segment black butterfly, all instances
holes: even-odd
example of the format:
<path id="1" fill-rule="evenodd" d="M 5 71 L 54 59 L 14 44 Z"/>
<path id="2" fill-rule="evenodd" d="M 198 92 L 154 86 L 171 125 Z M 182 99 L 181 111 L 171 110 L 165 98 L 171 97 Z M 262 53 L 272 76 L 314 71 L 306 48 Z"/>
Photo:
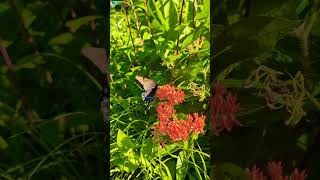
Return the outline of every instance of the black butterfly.
<path id="1" fill-rule="evenodd" d="M 146 102 L 150 102 L 154 101 L 154 96 L 156 92 L 157 88 L 157 82 L 154 80 L 149 79 L 145 78 L 144 78 L 141 76 L 137 76 L 136 78 L 143 86 L 144 91 L 143 91 L 141 95 L 143 100 Z"/>

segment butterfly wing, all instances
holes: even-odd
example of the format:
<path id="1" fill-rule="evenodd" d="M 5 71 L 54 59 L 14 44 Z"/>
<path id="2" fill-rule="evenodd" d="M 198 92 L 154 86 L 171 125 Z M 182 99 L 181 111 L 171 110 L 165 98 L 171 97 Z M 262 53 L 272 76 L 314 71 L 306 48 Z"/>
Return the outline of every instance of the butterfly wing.
<path id="1" fill-rule="evenodd" d="M 137 76 L 136 79 L 143 85 L 144 91 L 147 91 L 156 87 L 157 84 L 155 80 L 151 80 L 151 79 L 144 78 L 141 76 Z"/>
<path id="2" fill-rule="evenodd" d="M 98 67 L 102 73 L 107 73 L 107 56 L 106 49 L 102 48 L 91 47 L 87 47 L 82 49 L 82 54 L 86 57 Z"/>

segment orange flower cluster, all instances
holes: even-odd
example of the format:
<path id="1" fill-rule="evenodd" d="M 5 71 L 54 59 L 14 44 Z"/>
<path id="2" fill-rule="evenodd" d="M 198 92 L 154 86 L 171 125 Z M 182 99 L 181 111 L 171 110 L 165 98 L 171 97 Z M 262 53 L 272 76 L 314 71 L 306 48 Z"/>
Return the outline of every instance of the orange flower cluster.
<path id="1" fill-rule="evenodd" d="M 160 100 L 168 100 L 165 102 L 160 103 L 156 110 L 158 114 L 159 123 L 157 127 L 157 132 L 161 135 L 168 135 L 170 139 L 174 142 L 180 141 L 181 140 L 186 141 L 188 138 L 190 133 L 194 132 L 198 134 L 203 133 L 203 129 L 205 125 L 204 121 L 206 117 L 205 115 L 199 116 L 197 112 L 192 115 L 188 114 L 187 116 L 187 120 L 179 120 L 174 118 L 176 111 L 173 106 L 184 102 L 185 95 L 183 91 L 177 89 L 173 86 L 169 85 L 165 85 L 158 88 L 156 95 Z"/>
<path id="2" fill-rule="evenodd" d="M 293 172 L 292 172 L 290 176 L 285 176 L 283 175 L 283 171 L 282 162 L 276 162 L 270 161 L 272 162 L 268 162 L 268 167 L 267 167 L 269 175 L 271 179 L 272 180 L 305 180 L 307 176 L 305 170 L 304 170 L 300 172 L 295 168 Z M 262 171 L 258 168 L 255 167 L 257 166 L 252 166 L 254 167 L 250 169 L 246 169 L 246 172 L 249 178 L 249 180 L 267 180 L 267 177 L 263 175 Z"/>
<path id="3" fill-rule="evenodd" d="M 229 92 L 227 96 L 225 96 L 225 90 L 223 86 L 218 83 L 216 86 L 214 93 L 211 97 L 210 102 L 210 112 L 212 128 L 212 133 L 215 135 L 226 128 L 229 132 L 233 126 L 236 125 L 241 126 L 240 122 L 235 119 L 234 116 L 240 109 L 240 105 L 241 104 L 237 103 L 237 99 L 236 96 L 235 96 L 230 93 Z"/>

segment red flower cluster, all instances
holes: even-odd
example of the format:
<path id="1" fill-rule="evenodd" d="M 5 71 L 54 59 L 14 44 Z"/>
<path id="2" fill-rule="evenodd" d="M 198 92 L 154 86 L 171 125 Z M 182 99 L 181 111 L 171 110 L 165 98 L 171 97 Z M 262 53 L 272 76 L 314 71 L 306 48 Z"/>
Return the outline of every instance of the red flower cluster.
<path id="1" fill-rule="evenodd" d="M 173 86 L 169 85 L 165 85 L 163 86 L 162 86 L 157 90 L 156 95 L 160 100 L 168 100 L 167 104 L 168 103 L 173 106 L 174 105 L 179 104 L 183 102 L 185 97 L 185 93 L 184 92 L 180 90 L 175 90 L 177 89 Z"/>
<path id="2" fill-rule="evenodd" d="M 269 176 L 271 179 L 272 180 L 305 180 L 307 176 L 305 170 L 304 170 L 300 172 L 295 168 L 293 172 L 292 172 L 290 176 L 284 176 L 283 173 L 283 169 L 282 162 L 268 162 L 268 170 Z M 249 180 L 267 180 L 266 176 L 264 176 L 261 170 L 255 166 L 252 166 L 254 167 L 250 170 L 251 169 L 246 169 L 246 172 L 249 178 Z"/>
<path id="3" fill-rule="evenodd" d="M 251 169 L 250 171 L 250 169 L 246 169 L 247 176 L 249 177 L 249 180 L 267 180 L 267 177 L 263 175 L 262 171 L 254 165 Z"/>
<path id="4" fill-rule="evenodd" d="M 229 132 L 233 126 L 236 125 L 241 126 L 240 122 L 235 119 L 234 116 L 240 109 L 240 105 L 241 104 L 237 103 L 237 98 L 230 93 L 228 93 L 226 97 L 225 94 L 225 90 L 223 86 L 218 83 L 216 86 L 214 93 L 211 97 L 210 105 L 210 109 L 212 129 L 212 134 L 216 135 L 221 131 L 226 128 Z"/>
<path id="5" fill-rule="evenodd" d="M 160 103 L 156 110 L 158 114 L 159 123 L 157 127 L 157 132 L 161 135 L 168 135 L 170 139 L 174 142 L 182 140 L 185 141 L 188 139 L 190 133 L 194 132 L 198 134 L 203 133 L 203 129 L 205 125 L 204 121 L 206 117 L 203 115 L 199 117 L 198 113 L 194 113 L 193 115 L 188 114 L 187 116 L 188 120 L 182 120 L 174 119 L 174 114 L 175 116 L 176 111 L 173 106 L 184 102 L 185 95 L 183 91 L 177 89 L 173 86 L 170 85 L 160 86 L 155 95 L 161 100 L 168 100 L 165 102 Z"/>

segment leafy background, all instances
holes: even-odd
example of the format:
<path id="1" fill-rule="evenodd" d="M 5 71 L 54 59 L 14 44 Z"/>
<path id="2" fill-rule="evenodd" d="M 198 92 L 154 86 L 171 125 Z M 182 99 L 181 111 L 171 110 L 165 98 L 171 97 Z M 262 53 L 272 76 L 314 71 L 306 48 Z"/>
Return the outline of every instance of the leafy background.
<path id="1" fill-rule="evenodd" d="M 105 126 L 100 108 L 100 98 L 105 77 L 94 64 L 81 55 L 81 49 L 88 46 L 105 47 L 105 41 L 106 27 L 103 16 L 105 12 L 103 1 L 84 0 L 80 1 L 71 0 L 45 1 L 32 0 L 28 1 L 16 0 L 9 0 L 0 2 L 0 20 L 1 26 L 0 30 L 1 46 L 5 48 L 9 56 L 13 66 L 4 63 L 4 58 L 0 55 L 0 175 L 1 179 L 46 179 L 50 177 L 54 179 L 103 179 L 106 172 L 105 166 L 106 162 L 104 138 Z"/>
<path id="2" fill-rule="evenodd" d="M 210 135 L 207 124 L 205 136 L 199 136 L 198 143 L 192 151 L 194 159 L 184 160 L 177 158 L 179 151 L 184 149 L 179 143 L 166 145 L 168 150 L 159 150 L 160 146 L 158 142 L 154 140 L 151 128 L 153 124 L 157 122 L 157 114 L 155 110 L 159 102 L 154 102 L 150 104 L 145 104 L 141 97 L 142 90 L 138 82 L 135 78 L 140 75 L 157 81 L 158 85 L 172 84 L 186 92 L 186 103 L 175 107 L 177 111 L 182 114 L 193 112 L 208 115 L 208 98 L 210 94 L 209 73 L 210 38 L 209 27 L 210 23 L 209 18 L 210 0 L 180 1 L 171 0 L 143 1 L 112 1 L 113 5 L 110 12 L 110 85 L 110 133 L 111 177 L 115 179 L 182 179 L 209 179 L 208 172 L 210 144 L 208 140 Z M 204 85 L 201 91 L 203 99 L 192 94 L 192 89 L 188 88 L 190 81 L 199 87 Z M 196 48 L 192 51 L 188 51 L 187 46 L 199 41 L 204 37 L 201 48 Z M 179 168 L 181 161 L 190 161 L 191 169 Z"/>
<path id="3" fill-rule="evenodd" d="M 259 1 L 237 0 L 235 1 L 214 1 L 212 12 L 213 40 L 213 58 L 211 62 L 212 70 L 211 76 L 215 84 L 218 80 L 238 96 L 241 108 L 237 118 L 244 126 L 233 128 L 231 132 L 224 132 L 218 136 L 213 138 L 212 151 L 215 167 L 213 173 L 214 178 L 219 179 L 224 177 L 246 179 L 243 169 L 256 165 L 263 169 L 269 160 L 283 161 L 286 175 L 295 168 L 306 169 L 309 179 L 319 179 L 320 175 L 318 170 L 319 164 L 319 106 L 317 105 L 319 97 L 318 93 L 319 83 L 319 46 L 319 29 L 320 25 L 318 16 L 319 10 L 319 2 L 310 0 Z M 302 108 L 305 114 L 301 116 L 289 112 L 284 108 L 272 110 L 266 106 L 265 95 L 259 95 L 259 83 L 250 88 L 244 88 L 250 75 L 256 71 L 260 66 L 265 66 L 284 74 L 279 76 L 280 80 L 287 83 L 293 83 L 293 77 L 300 71 L 304 79 L 304 85 L 301 92 L 305 93 L 302 101 L 293 106 Z M 263 80 L 260 80 L 260 87 L 263 87 Z M 307 32 L 310 27 L 310 33 Z"/>

